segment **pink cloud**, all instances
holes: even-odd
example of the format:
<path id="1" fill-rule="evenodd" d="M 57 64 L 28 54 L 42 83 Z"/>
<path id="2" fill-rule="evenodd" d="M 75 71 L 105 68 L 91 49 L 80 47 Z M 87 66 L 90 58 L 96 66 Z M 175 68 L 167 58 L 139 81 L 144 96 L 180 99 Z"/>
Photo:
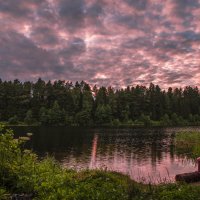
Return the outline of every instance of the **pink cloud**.
<path id="1" fill-rule="evenodd" d="M 110 0 L 91 0 L 87 1 L 81 0 L 74 1 L 70 0 L 44 0 L 30 1 L 20 0 L 18 4 L 14 5 L 11 0 L 0 2 L 0 25 L 5 28 L 0 31 L 0 72 L 3 79 L 11 79 L 18 78 L 22 80 L 36 80 L 39 76 L 46 80 L 50 79 L 85 80 L 92 84 L 102 85 L 111 85 L 118 87 L 127 85 L 156 83 L 165 88 L 170 85 L 175 86 L 195 85 L 200 86 L 200 61 L 199 57 L 200 49 L 200 29 L 199 22 L 200 2 L 197 0 L 188 1 L 168 0 L 164 2 L 158 1 L 151 1 L 121 0 L 117 3 Z"/>

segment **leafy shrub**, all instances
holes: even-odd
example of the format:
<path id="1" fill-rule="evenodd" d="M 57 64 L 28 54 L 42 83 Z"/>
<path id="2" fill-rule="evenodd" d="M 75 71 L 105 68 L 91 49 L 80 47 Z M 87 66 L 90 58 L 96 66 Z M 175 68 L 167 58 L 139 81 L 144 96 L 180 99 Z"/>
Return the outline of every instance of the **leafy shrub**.
<path id="1" fill-rule="evenodd" d="M 33 123 L 34 119 L 33 118 L 32 111 L 30 110 L 28 110 L 26 114 L 26 116 L 24 120 L 25 123 L 29 125 Z"/>
<path id="2" fill-rule="evenodd" d="M 172 123 L 168 115 L 166 113 L 161 119 L 161 125 L 166 126 L 170 126 Z"/>
<path id="3" fill-rule="evenodd" d="M 8 123 L 12 125 L 14 125 L 18 123 L 18 117 L 16 115 L 14 116 L 10 118 L 9 117 Z"/>
<path id="4" fill-rule="evenodd" d="M 3 200 L 7 200 L 9 196 L 9 195 L 5 189 L 0 187 L 0 199 Z"/>
<path id="5" fill-rule="evenodd" d="M 120 123 L 119 119 L 116 119 L 112 120 L 112 124 L 111 122 L 112 126 L 119 126 L 120 124 Z"/>
<path id="6" fill-rule="evenodd" d="M 147 127 L 151 126 L 152 124 L 152 120 L 151 122 L 150 116 L 142 114 L 140 118 L 140 121 L 143 122 L 144 126 Z"/>

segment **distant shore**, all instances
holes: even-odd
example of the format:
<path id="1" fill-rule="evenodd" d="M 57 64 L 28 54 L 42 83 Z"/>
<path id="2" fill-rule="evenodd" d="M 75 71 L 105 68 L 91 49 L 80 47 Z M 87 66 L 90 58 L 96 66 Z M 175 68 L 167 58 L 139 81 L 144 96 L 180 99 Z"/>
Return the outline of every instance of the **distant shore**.
<path id="1" fill-rule="evenodd" d="M 81 127 L 88 128 L 159 128 L 176 127 L 196 127 L 200 126 L 200 123 L 189 123 L 173 125 L 165 125 L 158 121 L 154 122 L 151 122 L 153 123 L 146 125 L 141 123 L 135 124 L 119 123 L 121 124 L 102 124 L 100 125 L 96 124 L 88 126 L 81 126 L 76 124 L 72 125 L 60 124 L 45 124 L 37 123 L 27 124 L 23 122 L 20 122 L 15 124 L 11 124 L 7 122 L 0 122 L 2 124 L 8 127 L 43 127 L 47 126 L 62 127 L 79 128 L 83 128 Z"/>

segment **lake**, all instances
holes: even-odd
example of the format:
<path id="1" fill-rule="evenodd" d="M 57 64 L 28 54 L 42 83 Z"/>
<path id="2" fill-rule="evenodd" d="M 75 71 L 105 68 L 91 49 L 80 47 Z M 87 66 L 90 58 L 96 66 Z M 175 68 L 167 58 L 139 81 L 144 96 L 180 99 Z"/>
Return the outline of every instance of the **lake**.
<path id="1" fill-rule="evenodd" d="M 30 140 L 26 145 L 26 147 L 31 149 L 42 157 L 46 155 L 53 155 L 64 167 L 73 168 L 79 170 L 88 168 L 93 169 L 97 168 L 121 172 L 128 175 L 133 179 L 137 181 L 146 183 L 150 181 L 156 183 L 160 182 L 173 181 L 176 174 L 195 171 L 197 167 L 194 161 L 188 159 L 183 156 L 176 155 L 174 142 L 175 140 L 175 134 L 180 131 L 191 130 L 196 130 L 200 131 L 200 127 L 170 128 L 158 128 L 146 129 L 142 128 L 134 129 L 97 129 L 77 128 L 55 127 L 13 127 L 16 137 L 25 135 L 29 132 L 34 133 Z"/>

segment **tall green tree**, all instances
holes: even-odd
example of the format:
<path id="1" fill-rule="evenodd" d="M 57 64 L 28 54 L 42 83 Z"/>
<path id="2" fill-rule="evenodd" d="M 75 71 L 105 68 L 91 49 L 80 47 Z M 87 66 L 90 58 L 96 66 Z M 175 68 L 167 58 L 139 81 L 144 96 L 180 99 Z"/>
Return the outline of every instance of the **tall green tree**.
<path id="1" fill-rule="evenodd" d="M 24 120 L 25 123 L 30 125 L 31 124 L 34 122 L 33 115 L 32 116 L 32 111 L 30 110 L 28 110 L 26 114 L 26 116 Z"/>

